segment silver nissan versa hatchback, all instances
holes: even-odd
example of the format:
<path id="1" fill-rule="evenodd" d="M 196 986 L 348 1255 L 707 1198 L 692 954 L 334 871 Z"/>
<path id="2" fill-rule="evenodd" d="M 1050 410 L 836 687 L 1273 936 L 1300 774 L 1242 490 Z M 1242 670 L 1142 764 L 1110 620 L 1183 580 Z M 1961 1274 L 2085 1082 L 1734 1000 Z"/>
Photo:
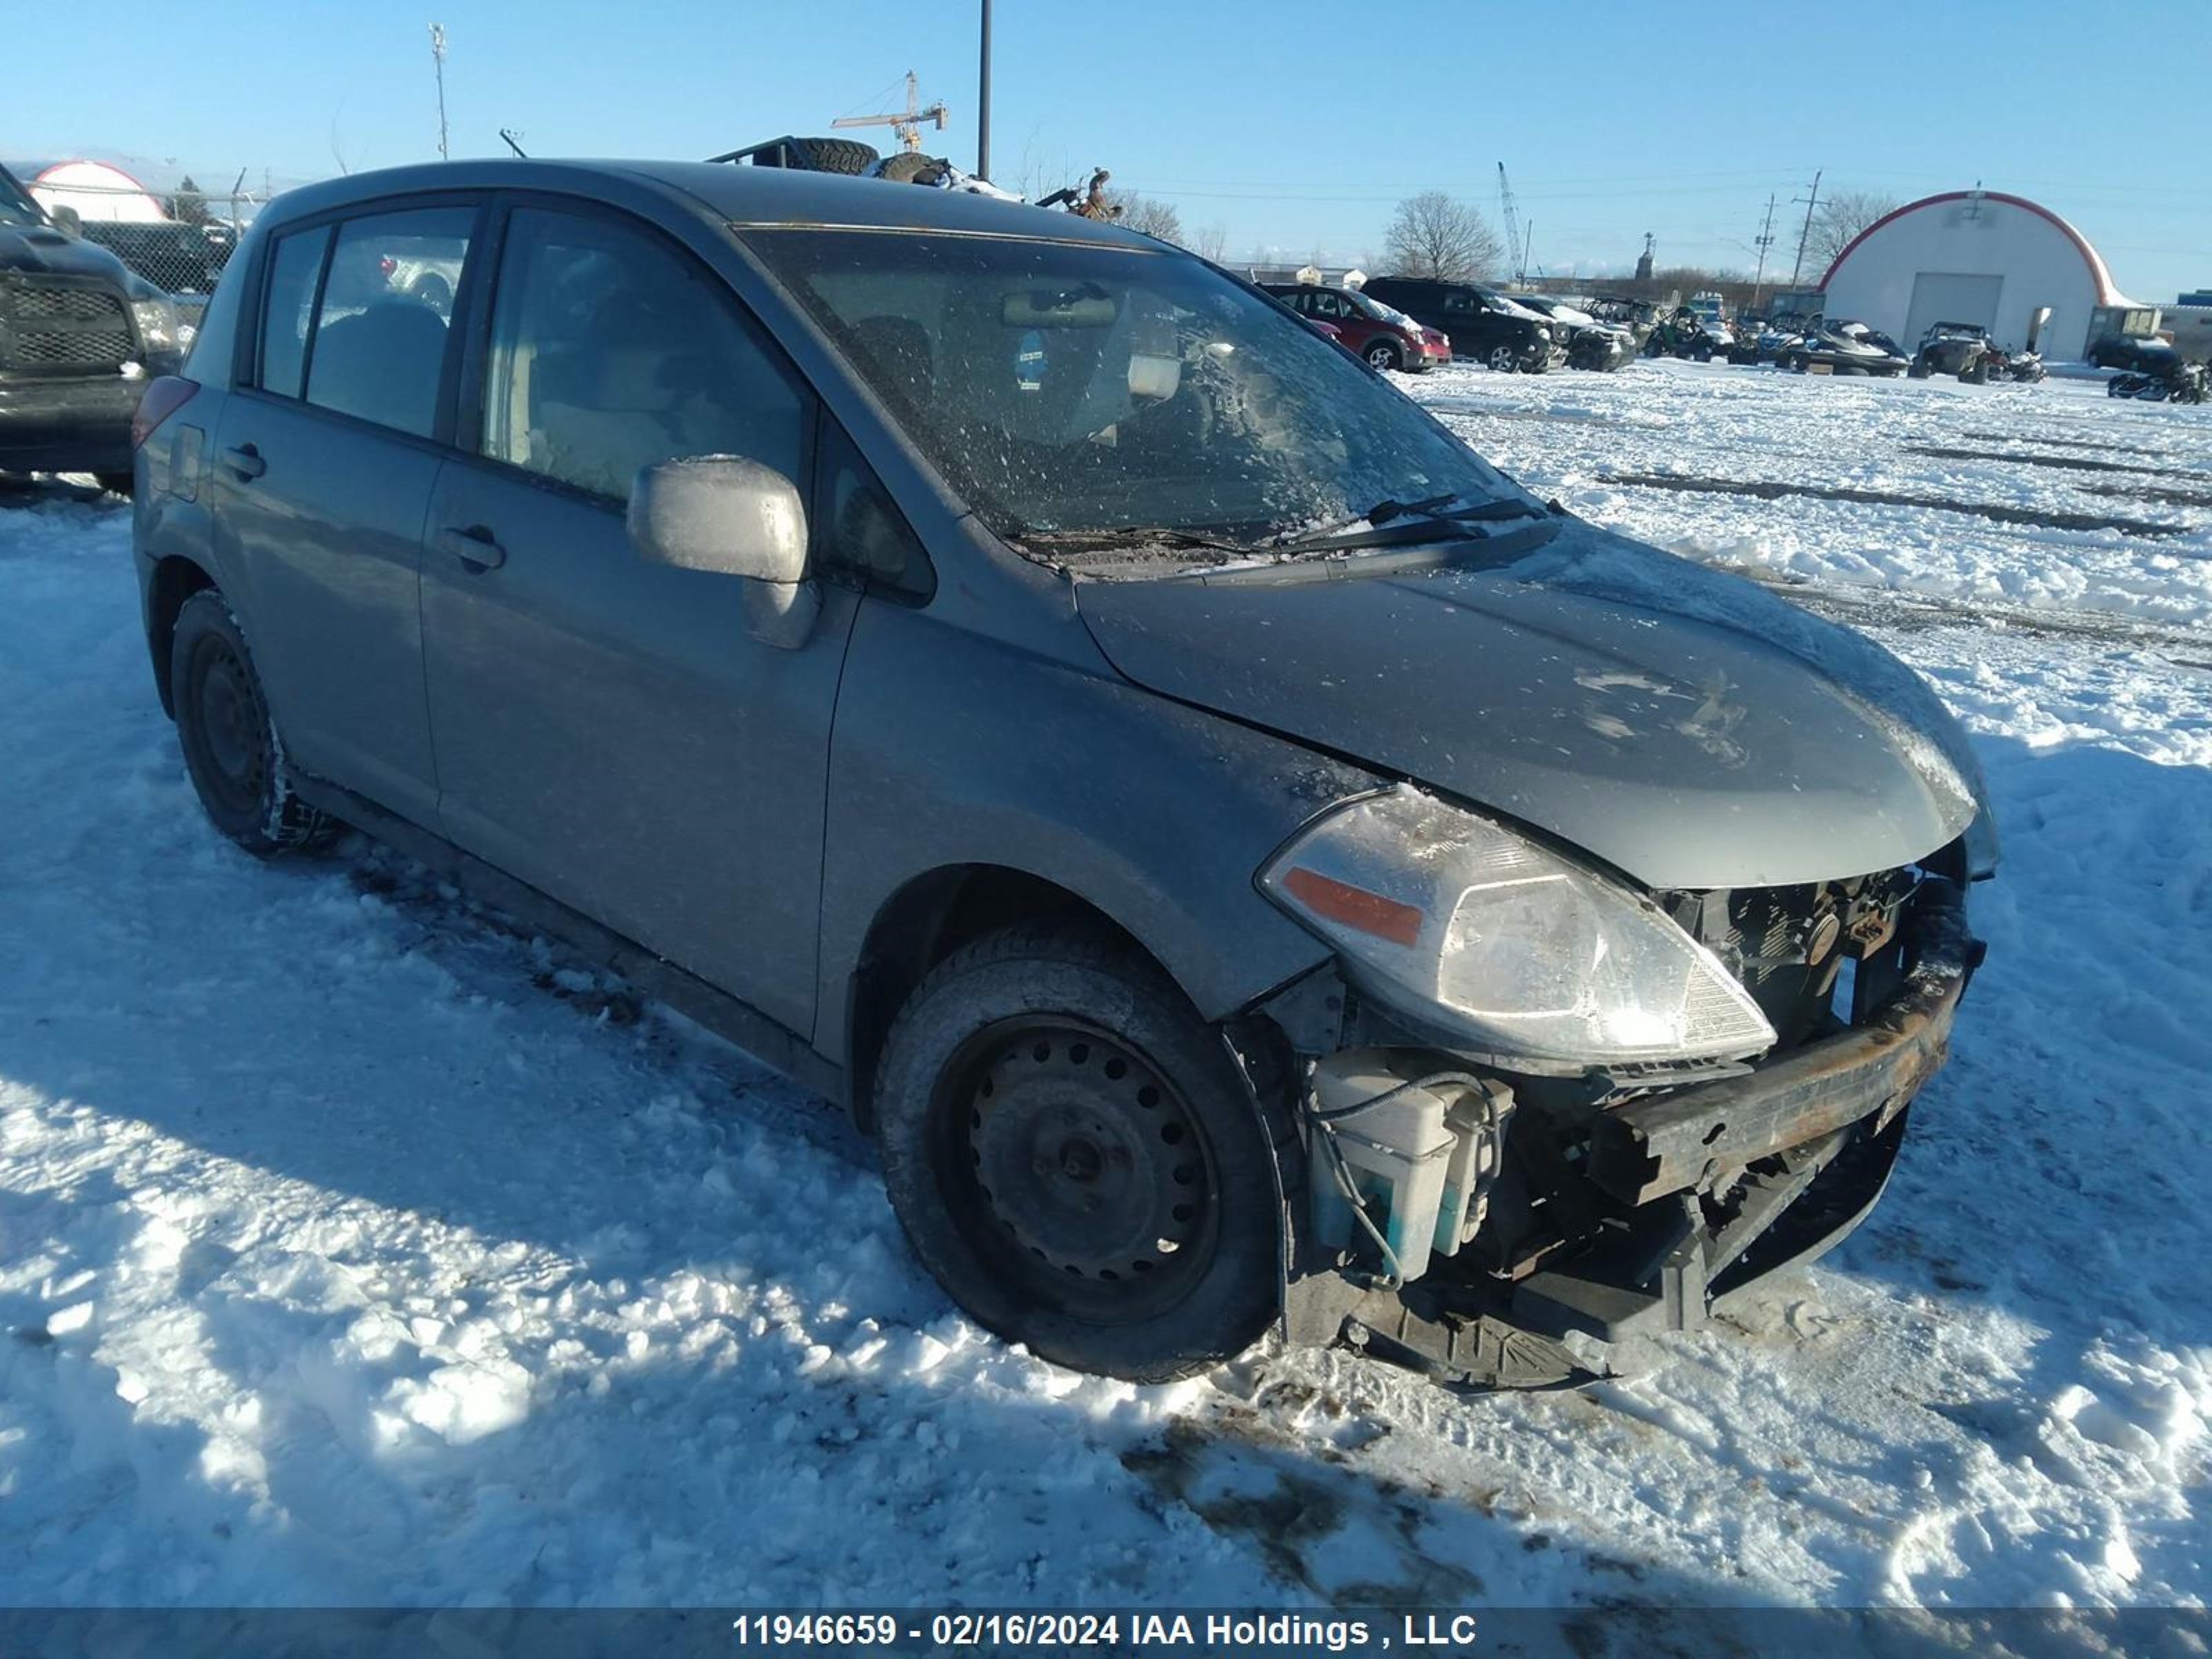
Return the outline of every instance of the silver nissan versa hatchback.
<path id="1" fill-rule="evenodd" d="M 1106 224 L 966 194 L 736 166 L 506 161 L 362 174 L 289 194 L 264 212 L 222 279 L 184 374 L 153 383 L 139 415 L 135 544 L 155 684 L 208 816 L 251 853 L 313 848 L 345 823 L 453 873 L 853 1111 L 878 1142 L 890 1200 L 919 1257 L 976 1321 L 1061 1364 L 1140 1380 L 1185 1376 L 1238 1353 L 1273 1323 L 1471 1384 L 1539 1384 L 1575 1376 L 1576 1340 L 1697 1325 L 1725 1298 L 1843 1237 L 1878 1196 L 1978 957 L 1964 895 L 1996 860 L 1978 771 L 1960 731 L 1913 674 L 1855 635 L 1534 500 L 1376 375 L 1254 289 L 1188 254 Z M 394 276 L 452 272 L 443 299 Z"/>

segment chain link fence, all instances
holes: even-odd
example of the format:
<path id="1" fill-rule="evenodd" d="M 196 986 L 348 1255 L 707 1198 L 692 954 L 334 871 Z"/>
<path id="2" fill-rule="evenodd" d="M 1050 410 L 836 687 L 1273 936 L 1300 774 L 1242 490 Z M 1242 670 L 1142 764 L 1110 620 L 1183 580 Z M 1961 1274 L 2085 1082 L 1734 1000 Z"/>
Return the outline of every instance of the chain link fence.
<path id="1" fill-rule="evenodd" d="M 153 183 L 164 171 L 146 164 L 129 168 L 101 161 L 21 162 L 9 160 L 6 165 L 58 226 L 68 233 L 112 250 L 130 270 L 189 305 L 209 295 L 253 216 L 275 194 L 310 180 L 250 169 L 234 173 L 227 189 L 203 189 L 191 173 L 167 168 L 173 182 Z"/>

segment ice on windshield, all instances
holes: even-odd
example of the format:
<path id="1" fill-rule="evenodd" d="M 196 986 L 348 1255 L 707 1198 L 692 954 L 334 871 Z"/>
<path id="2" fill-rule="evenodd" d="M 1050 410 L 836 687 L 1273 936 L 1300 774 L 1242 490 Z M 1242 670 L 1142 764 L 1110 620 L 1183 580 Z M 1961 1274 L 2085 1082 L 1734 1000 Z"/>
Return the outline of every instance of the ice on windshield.
<path id="1" fill-rule="evenodd" d="M 1089 550 L 1145 544 L 1170 553 L 1202 538 L 1204 556 L 1261 545 L 1305 525 L 1352 520 L 1378 502 L 1443 497 L 1480 501 L 1514 492 L 1509 483 L 1399 392 L 1300 323 L 1196 260 L 1154 249 L 1026 239 L 775 228 L 751 232 L 752 244 L 889 408 L 912 440 L 994 533 L 1032 553 L 1063 561 Z"/>

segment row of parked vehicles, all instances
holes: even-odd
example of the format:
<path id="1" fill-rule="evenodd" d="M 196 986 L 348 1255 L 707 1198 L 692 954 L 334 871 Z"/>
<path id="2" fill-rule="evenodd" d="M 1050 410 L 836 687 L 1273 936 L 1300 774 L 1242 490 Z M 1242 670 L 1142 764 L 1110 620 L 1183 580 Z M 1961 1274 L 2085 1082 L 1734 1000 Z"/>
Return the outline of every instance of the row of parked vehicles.
<path id="1" fill-rule="evenodd" d="M 1561 365 L 1598 371 L 1615 370 L 1637 355 L 1640 339 L 1633 322 L 1607 317 L 1554 296 L 1506 293 L 1474 283 L 1402 277 L 1377 277 L 1358 290 L 1310 283 L 1264 284 L 1273 296 L 1330 333 L 1377 369 L 1420 372 L 1456 357 L 1477 360 L 1496 372 L 1542 373 Z"/>
<path id="2" fill-rule="evenodd" d="M 1925 378 L 1945 374 L 1972 385 L 2002 380 L 2037 381 L 2045 379 L 2045 368 L 2037 353 L 2004 350 L 1979 324 L 1937 321 L 1910 350 L 1891 337 L 1859 320 L 1818 314 L 1742 319 L 1732 325 L 1720 313 L 1716 296 L 1701 295 L 1656 321 L 1645 339 L 1645 355 L 1707 362 L 1718 359 L 1739 365 L 1770 364 L 1797 374 L 1818 371 L 1838 375 Z"/>

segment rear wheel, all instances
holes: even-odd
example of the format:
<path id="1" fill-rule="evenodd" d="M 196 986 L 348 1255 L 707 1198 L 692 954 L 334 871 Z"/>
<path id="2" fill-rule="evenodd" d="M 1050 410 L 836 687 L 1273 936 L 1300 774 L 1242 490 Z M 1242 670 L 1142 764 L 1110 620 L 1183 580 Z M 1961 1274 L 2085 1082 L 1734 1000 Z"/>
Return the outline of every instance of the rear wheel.
<path id="1" fill-rule="evenodd" d="M 290 786 L 264 695 L 242 632 L 219 592 L 208 588 L 186 599 L 179 614 L 171 649 L 171 690 L 179 741 L 189 775 L 206 813 L 222 832 L 258 857 L 325 843 L 336 831 L 337 823 L 299 799 Z"/>
<path id="2" fill-rule="evenodd" d="M 1163 974 L 1127 949 L 1078 928 L 1032 927 L 997 933 L 947 958 L 913 994 L 892 1028 L 878 1074 L 877 1124 L 890 1199 L 918 1255 L 951 1296 L 982 1325 L 1060 1364 L 1147 1382 L 1192 1375 L 1241 1353 L 1266 1328 L 1277 1309 L 1280 1222 L 1272 1147 L 1216 1036 Z"/>

